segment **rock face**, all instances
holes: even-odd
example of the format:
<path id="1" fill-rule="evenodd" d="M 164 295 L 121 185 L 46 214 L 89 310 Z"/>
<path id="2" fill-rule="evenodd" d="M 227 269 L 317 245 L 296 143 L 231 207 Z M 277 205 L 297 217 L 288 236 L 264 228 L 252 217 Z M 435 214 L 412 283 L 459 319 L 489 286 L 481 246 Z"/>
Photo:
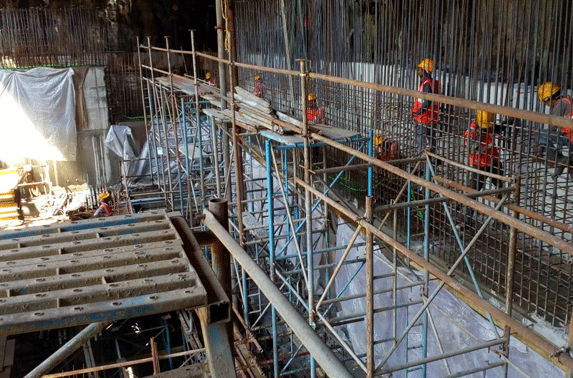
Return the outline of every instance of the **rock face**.
<path id="1" fill-rule="evenodd" d="M 174 48 L 191 50 L 189 29 L 196 29 L 196 46 L 198 50 L 207 51 L 216 51 L 216 36 L 214 32 L 215 22 L 215 10 L 214 1 L 188 0 L 166 0 L 162 1 L 144 0 L 1 0 L 0 8 L 6 7 L 13 8 L 26 8 L 35 7 L 57 9 L 72 7 L 85 7 L 91 9 L 97 9 L 98 15 L 109 22 L 116 40 L 116 48 L 120 51 L 133 51 L 135 47 L 135 37 L 139 36 L 142 43 L 146 43 L 146 37 L 151 36 L 151 45 L 160 46 L 165 46 L 165 36 L 169 37 L 170 45 Z"/>

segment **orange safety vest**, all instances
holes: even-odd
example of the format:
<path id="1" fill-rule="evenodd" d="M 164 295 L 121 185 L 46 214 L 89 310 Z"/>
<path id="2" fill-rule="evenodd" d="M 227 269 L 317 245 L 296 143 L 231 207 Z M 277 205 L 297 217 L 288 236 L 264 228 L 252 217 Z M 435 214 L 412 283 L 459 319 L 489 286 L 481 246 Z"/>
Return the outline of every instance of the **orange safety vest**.
<path id="1" fill-rule="evenodd" d="M 568 118 L 573 119 L 573 98 L 570 96 L 563 96 L 558 100 L 563 102 L 567 105 L 569 109 L 569 113 L 564 117 Z M 562 134 L 563 132 L 572 143 L 573 143 L 573 129 L 569 129 L 564 127 L 561 128 Z"/>
<path id="2" fill-rule="evenodd" d="M 499 161 L 500 156 L 498 148 L 494 144 L 493 134 L 482 129 L 481 142 L 481 151 L 472 154 L 470 150 L 469 160 L 469 164 L 478 167 L 490 167 L 492 164 L 492 160 Z M 480 128 L 475 122 L 471 122 L 470 129 L 465 131 L 464 138 L 467 145 L 468 141 L 468 137 L 475 138 L 476 132 L 480 130 Z"/>
<path id="3" fill-rule="evenodd" d="M 323 108 L 307 108 L 306 113 L 307 111 L 307 118 L 308 122 L 317 123 L 322 121 L 324 117 L 325 109 Z"/>
<path id="4" fill-rule="evenodd" d="M 103 202 L 102 202 L 99 207 L 99 208 L 103 210 L 100 212 L 101 216 L 109 216 L 113 214 L 113 211 L 109 205 Z"/>
<path id="5" fill-rule="evenodd" d="M 256 97 L 262 98 L 263 97 L 264 89 L 264 84 L 261 82 L 259 82 L 255 84 L 255 85 L 253 93 Z"/>
<path id="6" fill-rule="evenodd" d="M 439 103 L 433 102 L 426 111 L 420 114 L 415 115 L 414 119 L 418 122 L 425 124 L 437 123 L 439 107 Z M 432 93 L 439 94 L 440 92 L 440 85 L 438 81 L 432 78 L 428 78 L 421 82 L 419 87 L 419 91 L 423 93 L 423 88 L 426 84 L 430 84 L 432 89 Z M 415 113 L 421 109 L 424 100 L 420 98 L 416 98 L 412 111 Z"/>
<path id="7" fill-rule="evenodd" d="M 399 147 L 397 143 L 393 141 L 389 140 L 384 140 L 381 144 L 375 147 L 375 157 L 383 161 L 387 161 L 397 159 L 399 158 Z"/>

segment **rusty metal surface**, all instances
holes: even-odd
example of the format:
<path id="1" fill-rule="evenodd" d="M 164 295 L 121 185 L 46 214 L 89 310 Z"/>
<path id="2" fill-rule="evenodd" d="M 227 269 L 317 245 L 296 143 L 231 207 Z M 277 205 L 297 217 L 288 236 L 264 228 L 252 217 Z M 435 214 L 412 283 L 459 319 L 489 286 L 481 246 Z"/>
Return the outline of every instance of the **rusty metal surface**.
<path id="1" fill-rule="evenodd" d="M 99 218 L 20 230 L 0 232 L 0 334 L 14 334 L 140 316 L 205 305 L 207 301 L 205 290 L 184 252 L 181 239 L 164 211 Z"/>

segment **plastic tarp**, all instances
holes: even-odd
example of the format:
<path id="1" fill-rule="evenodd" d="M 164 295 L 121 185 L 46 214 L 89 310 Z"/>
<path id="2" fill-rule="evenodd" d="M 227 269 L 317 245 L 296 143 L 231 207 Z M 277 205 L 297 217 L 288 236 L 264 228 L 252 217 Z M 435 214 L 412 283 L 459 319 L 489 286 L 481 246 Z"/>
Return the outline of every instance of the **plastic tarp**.
<path id="1" fill-rule="evenodd" d="M 127 126 L 117 125 L 111 125 L 105 139 L 105 145 L 113 151 L 118 156 L 124 160 L 124 168 L 127 178 L 128 187 L 137 184 L 147 184 L 151 182 L 149 175 L 150 169 L 148 157 L 149 156 L 148 143 L 146 142 L 140 154 L 136 154 L 136 143 L 131 128 Z"/>
<path id="2" fill-rule="evenodd" d="M 35 68 L 27 71 L 13 70 L 0 70 L 0 159 L 9 163 L 13 163 L 25 158 L 44 160 L 76 160 L 76 109 L 75 92 L 72 78 L 74 73 L 73 69 Z"/>
<path id="3" fill-rule="evenodd" d="M 438 294 L 429 308 L 442 346 L 445 353 L 476 345 L 477 339 L 485 342 L 496 338 L 488 321 L 444 288 Z M 510 341 L 510 361 L 532 377 L 543 378 L 552 378 L 565 377 L 564 372 L 516 339 L 512 337 Z M 365 293 L 366 284 L 365 267 L 363 262 L 343 265 L 335 280 L 337 294 L 343 291 L 342 296 Z M 415 325 L 388 361 L 385 368 L 421 358 L 422 330 L 421 325 Z M 411 304 L 398 310 L 397 317 L 397 334 L 400 335 L 422 305 L 412 303 L 421 301 L 420 287 L 416 286 L 406 289 L 398 290 L 397 300 L 398 304 Z M 499 361 L 499 357 L 485 349 L 449 358 L 448 365 L 451 373 L 463 371 Z M 347 325 L 347 332 L 341 332 L 342 336 L 347 338 L 357 354 L 366 353 L 366 320 Z M 393 311 L 385 311 L 374 314 L 374 340 L 393 340 Z M 392 306 L 393 302 L 391 278 L 375 280 L 374 290 L 390 292 L 374 295 L 375 308 Z M 341 312 L 337 315 L 342 316 L 365 313 L 365 299 L 364 297 L 341 302 Z M 348 245 L 355 231 L 339 218 L 336 239 L 338 245 Z M 392 263 L 375 250 L 374 275 L 390 274 Z M 422 280 L 421 276 L 399 267 L 398 288 Z M 449 374 L 443 361 L 436 361 L 427 365 L 427 377 L 443 377 Z M 441 354 L 439 346 L 432 328 L 428 327 L 428 357 Z M 393 343 L 386 342 L 375 346 L 375 356 L 376 364 L 380 363 Z M 348 261 L 365 258 L 365 247 L 353 247 L 347 257 Z M 487 378 L 504 378 L 502 367 L 497 367 L 487 371 Z M 522 374 L 510 365 L 507 378 L 522 378 Z M 391 374 L 393 378 L 406 377 L 406 369 Z M 437 282 L 430 282 L 429 295 L 437 288 Z M 413 371 L 407 377 L 420 377 L 420 371 Z M 364 243 L 362 236 L 358 236 L 356 243 Z M 481 372 L 468 376 L 475 377 L 483 377 Z M 337 251 L 337 262 L 341 257 L 343 251 Z M 503 330 L 498 329 L 498 333 L 503 335 Z"/>

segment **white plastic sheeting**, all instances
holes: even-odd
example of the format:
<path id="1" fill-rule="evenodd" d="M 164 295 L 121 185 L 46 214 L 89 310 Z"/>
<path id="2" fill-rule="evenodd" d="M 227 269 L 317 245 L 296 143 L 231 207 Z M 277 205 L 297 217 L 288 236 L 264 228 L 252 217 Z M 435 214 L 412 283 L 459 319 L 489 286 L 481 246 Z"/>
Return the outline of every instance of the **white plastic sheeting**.
<path id="1" fill-rule="evenodd" d="M 0 159 L 9 163 L 16 162 L 24 158 L 29 158 L 41 160 L 63 160 L 76 161 L 75 91 L 72 79 L 74 69 L 35 68 L 27 71 L 11 70 L 0 70 Z"/>
<path id="2" fill-rule="evenodd" d="M 151 182 L 149 173 L 150 173 L 148 142 L 146 142 L 140 154 L 136 154 L 135 149 L 136 143 L 131 128 L 127 126 L 117 125 L 111 125 L 105 139 L 105 145 L 113 151 L 118 156 L 126 162 L 123 163 L 128 186 L 139 184 L 147 184 Z"/>
<path id="3" fill-rule="evenodd" d="M 429 308 L 445 353 L 476 345 L 480 342 L 492 340 L 495 336 L 488 321 L 444 288 L 439 293 Z M 510 340 L 510 361 L 531 377 L 542 378 L 556 378 L 565 377 L 564 372 L 514 338 Z M 344 265 L 336 279 L 337 294 L 348 284 L 343 296 L 364 293 L 366 285 L 365 268 L 362 263 Z M 407 352 L 409 361 L 421 358 L 422 326 L 414 326 L 407 339 L 403 341 L 384 367 L 405 363 Z M 499 357 L 486 349 L 447 359 L 452 373 L 458 372 L 500 361 Z M 392 311 L 375 314 L 374 340 L 392 339 L 393 331 Z M 366 322 L 364 321 L 347 325 L 347 337 L 356 353 L 365 353 Z M 365 298 L 341 302 L 342 316 L 365 312 Z M 397 312 L 398 336 L 422 305 L 411 305 L 407 313 L 403 308 Z M 348 245 L 355 231 L 340 219 L 337 234 L 337 245 Z M 420 301 L 420 290 L 417 288 L 398 290 L 398 304 Z M 383 256 L 375 251 L 378 257 L 374 262 L 374 275 L 378 275 L 391 273 L 391 263 Z M 443 360 L 427 364 L 427 377 L 448 376 Z M 421 279 L 403 268 L 399 268 L 398 287 Z M 428 356 L 441 355 L 435 336 L 428 326 Z M 392 294 L 375 294 L 375 308 L 393 305 Z M 380 362 L 392 345 L 391 341 L 375 346 L 376 365 Z M 483 373 L 476 373 L 467 377 L 503 378 L 502 368 L 498 367 Z M 353 247 L 346 260 L 365 257 L 365 247 Z M 391 278 L 375 280 L 374 290 L 391 289 Z M 514 378 L 525 376 L 510 365 L 508 377 Z M 393 378 L 406 376 L 405 370 L 391 374 Z M 420 377 L 420 370 L 409 373 L 408 378 Z M 430 295 L 437 286 L 435 282 L 430 282 Z M 355 243 L 365 243 L 360 235 Z M 338 260 L 344 251 L 337 251 Z M 503 330 L 498 330 L 503 335 Z"/>

